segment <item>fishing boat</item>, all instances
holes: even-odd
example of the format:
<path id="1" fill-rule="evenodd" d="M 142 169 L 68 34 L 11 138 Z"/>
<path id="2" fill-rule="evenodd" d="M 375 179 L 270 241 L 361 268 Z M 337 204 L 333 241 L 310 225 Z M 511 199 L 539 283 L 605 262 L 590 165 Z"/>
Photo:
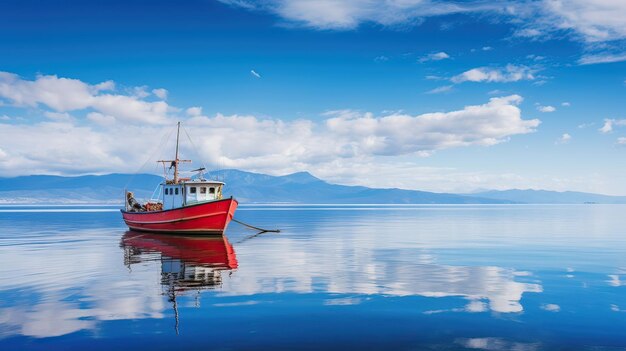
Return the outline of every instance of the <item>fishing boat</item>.
<path id="1" fill-rule="evenodd" d="M 158 185 L 157 198 L 142 204 L 135 199 L 132 192 L 125 191 L 125 208 L 121 210 L 122 216 L 130 230 L 180 234 L 220 234 L 224 232 L 232 219 L 239 202 L 232 197 L 223 198 L 222 193 L 225 183 L 220 181 L 204 179 L 204 167 L 193 171 L 198 172 L 195 178 L 180 178 L 179 173 L 179 164 L 184 163 L 190 163 L 192 160 L 184 160 L 179 158 L 180 121 L 178 122 L 177 129 L 175 160 L 162 160 L 156 161 L 163 164 L 164 172 L 164 181 Z M 167 168 L 169 164 L 169 170 L 173 169 L 173 177 L 168 179 Z"/>

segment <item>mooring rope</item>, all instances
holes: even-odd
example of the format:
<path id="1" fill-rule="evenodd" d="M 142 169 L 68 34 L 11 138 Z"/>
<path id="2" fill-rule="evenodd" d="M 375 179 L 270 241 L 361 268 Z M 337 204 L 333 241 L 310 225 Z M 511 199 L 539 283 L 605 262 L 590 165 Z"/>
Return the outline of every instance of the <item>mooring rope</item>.
<path id="1" fill-rule="evenodd" d="M 278 233 L 281 231 L 278 229 L 265 229 L 248 224 L 233 218 L 232 221 L 233 221 L 249 228 L 257 230 L 261 232 L 271 232 Z"/>

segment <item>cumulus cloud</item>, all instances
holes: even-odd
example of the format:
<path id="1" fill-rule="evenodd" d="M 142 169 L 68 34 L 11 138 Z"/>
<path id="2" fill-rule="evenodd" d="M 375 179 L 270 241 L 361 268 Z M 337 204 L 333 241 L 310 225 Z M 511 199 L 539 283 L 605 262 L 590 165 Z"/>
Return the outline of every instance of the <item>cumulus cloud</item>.
<path id="1" fill-rule="evenodd" d="M 104 126 L 109 126 L 114 125 L 116 121 L 115 117 L 109 115 L 105 115 L 101 113 L 95 112 L 91 112 L 86 115 L 87 119 L 96 124 Z"/>
<path id="2" fill-rule="evenodd" d="M 565 144 L 570 142 L 572 138 L 570 134 L 566 133 L 563 133 L 560 138 L 557 140 L 557 144 Z"/>
<path id="3" fill-rule="evenodd" d="M 450 58 L 450 57 L 447 53 L 443 52 L 439 52 L 435 53 L 432 53 L 420 58 L 418 61 L 422 63 L 424 62 L 431 61 L 438 61 Z"/>
<path id="4" fill-rule="evenodd" d="M 165 89 L 161 88 L 157 89 L 153 89 L 152 92 L 154 95 L 163 100 L 167 99 L 168 93 L 169 92 Z"/>
<path id="5" fill-rule="evenodd" d="M 148 101 L 135 95 L 136 91 L 130 88 L 124 93 L 115 93 L 115 82 L 109 81 L 98 84 L 89 84 L 76 79 L 42 76 L 29 81 L 11 73 L 2 73 L 0 80 L 0 100 L 12 106 L 11 111 L 26 110 L 28 118 L 4 115 L 0 119 L 0 177 L 30 174 L 70 174 L 133 172 L 151 155 L 158 152 L 152 159 L 171 157 L 173 139 L 164 144 L 179 119 L 183 121 L 196 145 L 181 145 L 181 153 L 197 161 L 204 161 L 209 167 L 218 166 L 274 174 L 283 174 L 307 170 L 327 180 L 340 183 L 436 190 L 469 190 L 480 187 L 494 188 L 498 185 L 513 187 L 529 187 L 525 180 L 509 175 L 470 174 L 448 169 L 428 169 L 406 161 L 415 157 L 426 157 L 439 150 L 471 146 L 489 146 L 508 141 L 512 136 L 534 132 L 540 123 L 538 119 L 523 119 L 520 105 L 522 98 L 517 95 L 490 98 L 486 103 L 467 106 L 451 111 L 412 115 L 401 111 L 386 111 L 379 115 L 351 110 L 330 111 L 322 115 L 322 119 L 285 120 L 238 115 L 224 115 L 204 116 L 200 106 L 179 109 L 161 101 Z M 389 173 L 389 169 L 401 169 L 401 172 Z M 141 86 L 139 92 L 149 90 Z M 150 118 L 143 116 L 145 110 Z"/>
<path id="6" fill-rule="evenodd" d="M 626 119 L 605 119 L 604 122 L 603 126 L 599 129 L 600 132 L 605 133 L 609 133 L 613 131 L 615 125 L 616 126 L 626 126 Z"/>
<path id="7" fill-rule="evenodd" d="M 201 116 L 202 114 L 202 108 L 200 107 L 191 107 L 186 110 L 186 114 L 190 116 Z"/>
<path id="8" fill-rule="evenodd" d="M 609 119 L 605 119 L 604 121 L 604 125 L 598 130 L 603 133 L 608 133 L 612 131 L 613 129 L 613 120 Z"/>
<path id="9" fill-rule="evenodd" d="M 369 114 L 356 114 L 351 111 L 342 111 L 335 113 L 333 117 L 326 120 L 326 129 L 339 136 L 350 136 L 350 144 L 360 150 L 368 150 L 376 154 L 424 152 L 453 147 L 475 145 L 492 145 L 505 141 L 510 135 L 530 133 L 540 124 L 539 120 L 522 120 L 521 111 L 517 106 L 523 99 L 517 95 L 512 95 L 507 97 L 493 98 L 486 104 L 473 106 L 468 106 L 461 110 L 444 113 L 431 113 L 415 116 L 397 114 L 376 118 Z"/>
<path id="10" fill-rule="evenodd" d="M 548 113 L 556 111 L 556 108 L 553 106 L 548 105 L 546 106 L 539 105 L 538 107 L 537 105 L 537 110 L 544 113 Z"/>
<path id="11" fill-rule="evenodd" d="M 58 121 L 67 121 L 72 119 L 71 115 L 70 115 L 67 113 L 63 113 L 47 111 L 45 113 L 44 111 L 44 116 L 50 119 Z"/>
<path id="12" fill-rule="evenodd" d="M 137 122 L 155 124 L 168 123 L 168 113 L 171 109 L 168 104 L 162 101 L 153 102 L 145 101 L 144 87 L 138 87 L 131 95 L 103 93 L 114 88 L 114 83 L 109 81 L 94 85 L 89 84 L 76 79 L 60 78 L 55 75 L 39 75 L 33 80 L 22 79 L 18 75 L 6 72 L 0 72 L 0 99 L 4 99 L 16 106 L 38 107 L 43 106 L 53 110 L 53 112 L 61 113 L 91 109 L 103 114 L 111 116 L 117 119 L 129 122 Z"/>
<path id="13" fill-rule="evenodd" d="M 188 116 L 186 124 L 199 136 L 211 135 L 211 138 L 195 138 L 202 160 L 228 167 L 264 171 L 273 173 L 317 169 L 332 169 L 333 162 L 368 162 L 375 157 L 410 155 L 427 156 L 438 150 L 476 145 L 488 146 L 507 141 L 511 136 L 534 132 L 540 122 L 536 119 L 524 120 L 518 106 L 523 99 L 518 94 L 490 99 L 486 104 L 468 106 L 455 111 L 411 115 L 399 112 L 390 112 L 381 116 L 349 110 L 326 112 L 324 121 L 263 119 L 252 116 L 230 115 L 203 116 L 201 107 L 191 107 L 185 111 Z M 72 79 L 44 76 L 28 81 L 6 73 L 0 84 L 0 95 L 15 105 L 36 109 L 38 105 L 60 111 L 38 111 L 58 118 L 68 111 L 76 111 L 73 119 L 57 118 L 53 120 L 28 123 L 0 123 L 0 147 L 6 155 L 0 163 L 0 174 L 8 175 L 40 173 L 65 174 L 136 171 L 136 166 L 144 163 L 146 155 L 158 146 L 157 137 L 163 134 L 163 127 L 155 123 L 154 119 L 175 125 L 175 119 L 166 112 L 171 110 L 179 111 L 163 102 L 149 102 L 126 95 L 101 93 L 101 88 Z M 134 115 L 146 110 L 157 115 L 146 120 L 154 123 L 127 123 L 140 120 Z M 59 84 L 66 88 L 63 94 L 56 93 Z M 79 94 L 80 99 L 68 93 L 74 91 Z"/>
<path id="14" fill-rule="evenodd" d="M 516 65 L 510 64 L 504 67 L 482 67 L 471 69 L 451 78 L 451 81 L 455 83 L 472 82 L 514 82 L 522 80 L 531 80 L 535 79 L 534 70 L 529 67 L 522 65 Z"/>

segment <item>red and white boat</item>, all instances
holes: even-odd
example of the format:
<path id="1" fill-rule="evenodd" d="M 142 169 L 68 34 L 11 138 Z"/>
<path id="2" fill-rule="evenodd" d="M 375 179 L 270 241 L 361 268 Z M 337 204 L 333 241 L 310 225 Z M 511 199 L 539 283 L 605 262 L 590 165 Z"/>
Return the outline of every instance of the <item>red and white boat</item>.
<path id="1" fill-rule="evenodd" d="M 179 177 L 179 164 L 192 161 L 179 159 L 179 150 L 180 121 L 178 127 L 176 145 L 176 156 L 174 160 L 161 160 L 165 168 L 168 163 L 173 170 L 173 178 L 169 179 L 165 176 L 163 182 L 159 185 L 158 198 L 142 204 L 138 203 L 134 198 L 131 192 L 126 192 L 125 209 L 121 210 L 124 221 L 131 230 L 168 233 L 191 234 L 220 234 L 224 232 L 232 219 L 238 204 L 237 200 L 232 197 L 228 198 L 222 198 L 223 182 L 204 179 L 203 172 L 204 168 L 198 169 L 199 174 L 195 179 Z"/>

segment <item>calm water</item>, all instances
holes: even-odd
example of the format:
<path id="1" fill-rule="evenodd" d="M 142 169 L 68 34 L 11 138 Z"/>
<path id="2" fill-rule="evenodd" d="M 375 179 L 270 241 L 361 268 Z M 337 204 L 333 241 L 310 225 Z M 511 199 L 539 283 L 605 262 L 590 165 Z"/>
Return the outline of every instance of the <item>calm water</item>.
<path id="1" fill-rule="evenodd" d="M 309 206 L 239 207 L 238 219 L 263 227 L 280 228 L 282 233 L 257 234 L 232 222 L 225 238 L 192 238 L 127 232 L 117 211 L 109 207 L 0 207 L 0 350 L 81 349 L 98 350 L 123 349 L 277 349 L 510 350 L 626 350 L 626 206 L 581 205 L 577 206 Z"/>

